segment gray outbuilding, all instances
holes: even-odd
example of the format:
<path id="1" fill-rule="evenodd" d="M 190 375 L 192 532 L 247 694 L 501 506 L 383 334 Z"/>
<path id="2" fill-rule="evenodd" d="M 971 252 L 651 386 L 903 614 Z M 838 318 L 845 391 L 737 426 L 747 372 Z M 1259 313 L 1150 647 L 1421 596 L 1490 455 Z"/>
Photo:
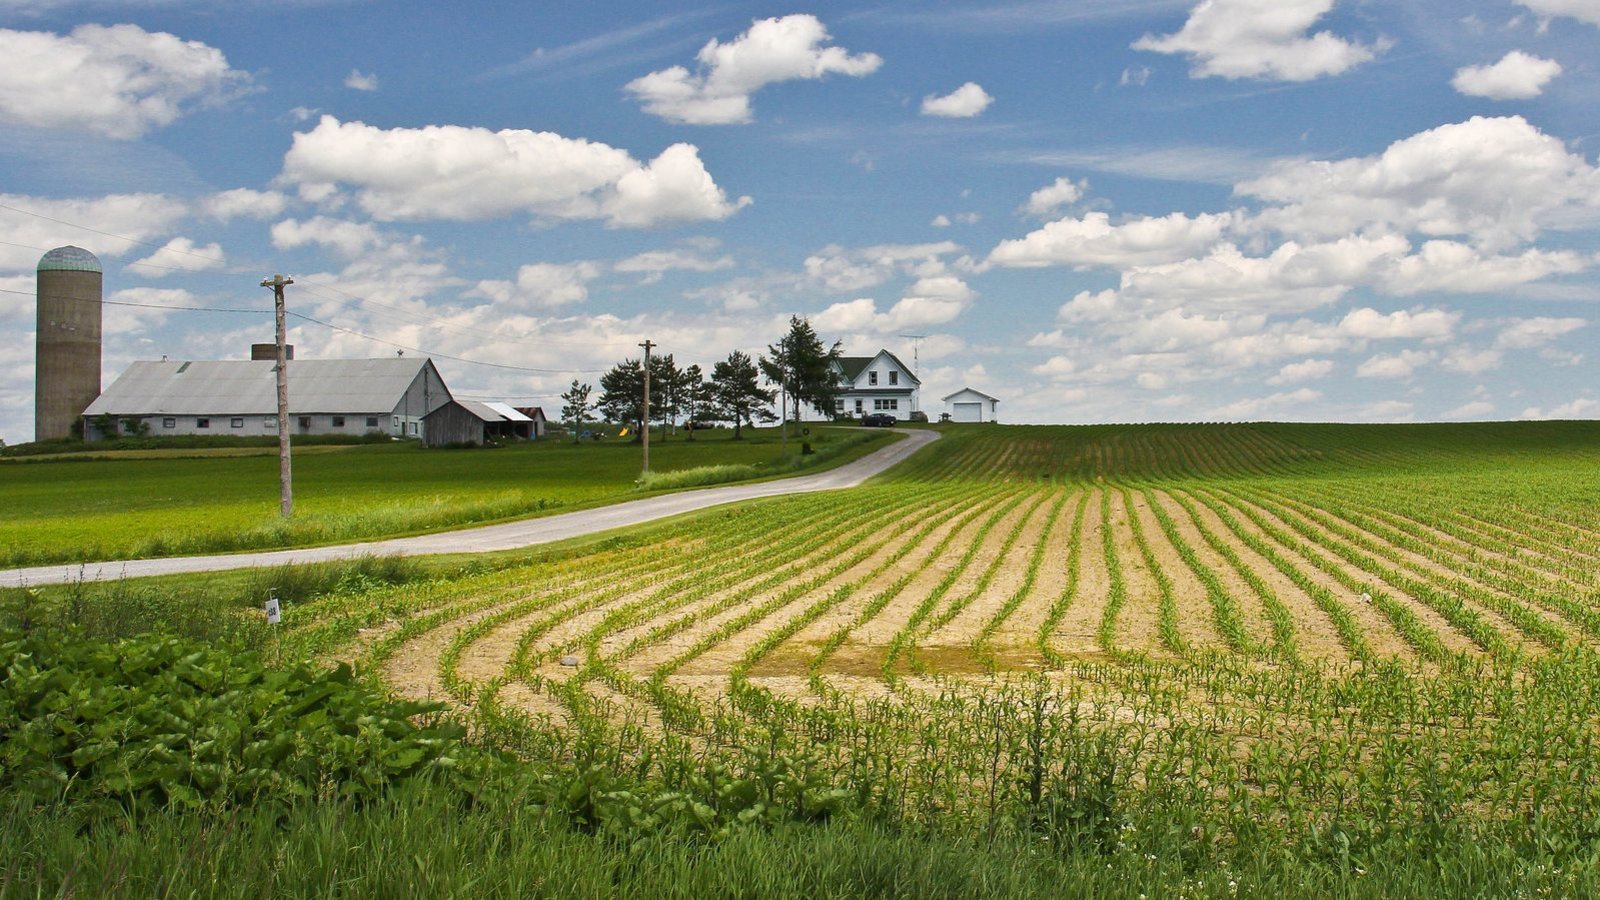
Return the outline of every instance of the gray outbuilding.
<path id="1" fill-rule="evenodd" d="M 135 362 L 83 412 L 86 438 L 106 437 L 104 426 L 121 434 L 250 436 L 277 433 L 275 361 L 266 360 L 175 361 Z M 290 427 L 294 435 L 377 434 L 424 439 L 424 417 L 453 399 L 431 359 L 396 357 L 348 360 L 293 360 L 287 363 Z"/>

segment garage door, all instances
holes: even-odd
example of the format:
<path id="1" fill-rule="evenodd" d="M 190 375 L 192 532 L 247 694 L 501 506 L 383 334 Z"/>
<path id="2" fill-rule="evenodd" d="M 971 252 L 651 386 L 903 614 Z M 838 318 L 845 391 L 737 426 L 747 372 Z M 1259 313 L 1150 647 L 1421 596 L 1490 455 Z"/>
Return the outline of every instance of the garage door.
<path id="1" fill-rule="evenodd" d="M 981 402 L 977 402 L 953 403 L 953 420 L 957 422 L 982 422 Z"/>

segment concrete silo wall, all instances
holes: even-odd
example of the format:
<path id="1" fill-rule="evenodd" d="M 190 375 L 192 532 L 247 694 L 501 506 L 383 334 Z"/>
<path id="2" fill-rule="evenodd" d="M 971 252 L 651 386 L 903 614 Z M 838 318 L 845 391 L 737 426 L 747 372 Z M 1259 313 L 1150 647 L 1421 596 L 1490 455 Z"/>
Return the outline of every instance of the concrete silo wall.
<path id="1" fill-rule="evenodd" d="M 37 311 L 35 440 L 66 438 L 83 411 L 100 394 L 102 327 L 102 274 L 98 271 L 41 269 L 37 273 Z"/>

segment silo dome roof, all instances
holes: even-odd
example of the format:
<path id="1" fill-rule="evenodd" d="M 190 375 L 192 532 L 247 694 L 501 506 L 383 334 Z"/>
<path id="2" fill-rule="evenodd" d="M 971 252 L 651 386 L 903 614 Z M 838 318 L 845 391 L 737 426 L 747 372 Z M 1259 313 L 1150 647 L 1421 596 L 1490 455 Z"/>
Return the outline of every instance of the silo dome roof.
<path id="1" fill-rule="evenodd" d="M 82 248 L 69 245 L 50 250 L 39 260 L 37 271 L 78 271 L 99 273 L 103 271 L 99 260 L 94 254 Z"/>

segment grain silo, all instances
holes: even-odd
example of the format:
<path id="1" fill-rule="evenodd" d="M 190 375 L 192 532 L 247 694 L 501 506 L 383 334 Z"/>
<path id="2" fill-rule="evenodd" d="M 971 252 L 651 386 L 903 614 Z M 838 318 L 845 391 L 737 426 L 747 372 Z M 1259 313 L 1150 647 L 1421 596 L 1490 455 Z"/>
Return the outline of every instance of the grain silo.
<path id="1" fill-rule="evenodd" d="M 82 412 L 100 394 L 102 321 L 102 267 L 95 254 L 75 246 L 64 246 L 48 251 L 37 264 L 37 284 L 35 441 L 69 437 Z"/>

